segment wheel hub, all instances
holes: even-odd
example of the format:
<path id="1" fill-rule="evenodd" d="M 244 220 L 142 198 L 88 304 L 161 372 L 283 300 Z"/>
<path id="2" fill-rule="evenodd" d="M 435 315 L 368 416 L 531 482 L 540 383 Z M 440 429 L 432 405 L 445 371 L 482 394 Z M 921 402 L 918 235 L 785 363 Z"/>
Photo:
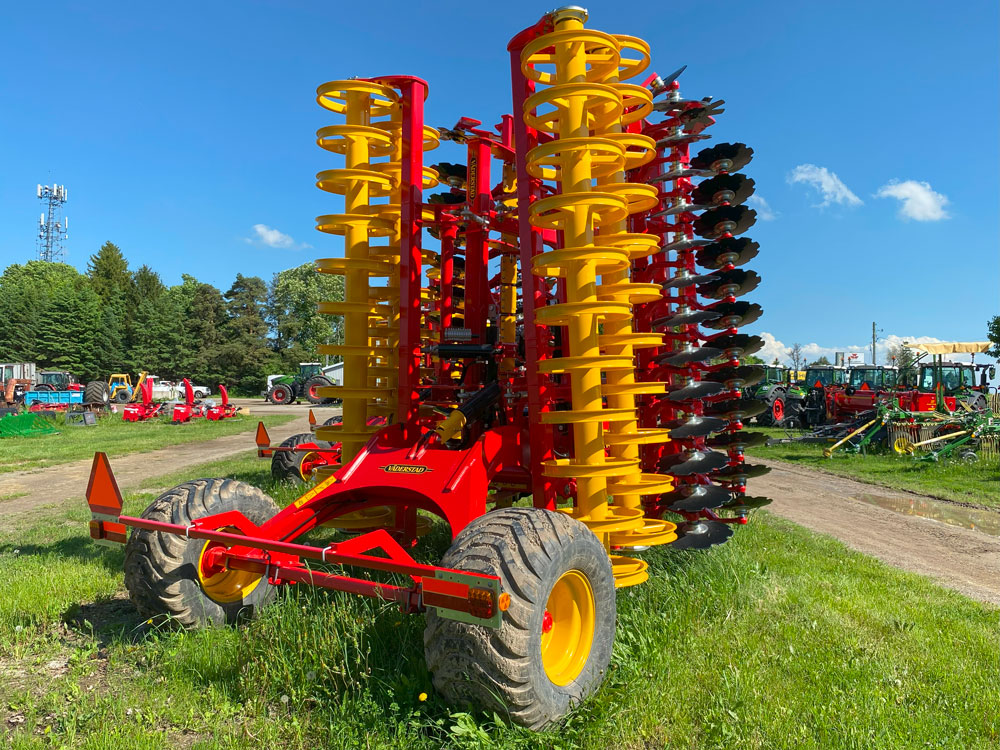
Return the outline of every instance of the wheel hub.
<path id="1" fill-rule="evenodd" d="M 229 569 L 225 563 L 226 546 L 218 542 L 207 541 L 202 549 L 198 564 L 198 579 L 205 594 L 215 602 L 223 604 L 241 601 L 253 591 L 261 581 L 262 576 L 248 571 Z M 225 528 L 220 530 L 238 533 L 239 529 Z"/>
<path id="2" fill-rule="evenodd" d="M 560 686 L 569 684 L 581 674 L 590 655 L 596 626 L 596 604 L 592 588 L 584 574 L 577 570 L 570 570 L 563 574 L 553 587 L 548 599 L 542 621 L 541 652 L 543 666 L 546 674 L 553 683 Z"/>

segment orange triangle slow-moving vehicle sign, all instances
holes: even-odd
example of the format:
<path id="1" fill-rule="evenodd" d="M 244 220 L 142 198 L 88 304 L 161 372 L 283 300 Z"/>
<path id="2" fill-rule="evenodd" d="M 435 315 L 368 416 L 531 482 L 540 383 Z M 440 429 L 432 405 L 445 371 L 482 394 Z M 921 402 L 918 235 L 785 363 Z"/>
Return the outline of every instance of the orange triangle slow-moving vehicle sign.
<path id="1" fill-rule="evenodd" d="M 86 495 L 91 512 L 116 518 L 120 516 L 123 504 L 121 493 L 111 469 L 107 454 L 99 451 L 95 455 Z"/>
<path id="2" fill-rule="evenodd" d="M 315 427 L 317 423 L 317 420 L 314 413 L 310 407 L 308 414 L 308 421 L 311 427 Z"/>
<path id="3" fill-rule="evenodd" d="M 270 445 L 270 440 L 268 432 L 262 422 L 259 422 L 256 432 L 255 442 L 259 449 L 267 449 Z"/>

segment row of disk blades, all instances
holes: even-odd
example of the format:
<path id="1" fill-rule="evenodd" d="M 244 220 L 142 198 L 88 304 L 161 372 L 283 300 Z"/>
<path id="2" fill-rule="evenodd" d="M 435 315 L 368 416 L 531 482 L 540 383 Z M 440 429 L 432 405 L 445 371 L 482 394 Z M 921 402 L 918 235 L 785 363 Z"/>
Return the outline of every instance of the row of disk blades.
<path id="1" fill-rule="evenodd" d="M 683 517 L 673 549 L 705 549 L 730 539 L 734 524 L 722 521 L 715 511 L 731 511 L 742 521 L 751 509 L 769 504 L 769 498 L 746 496 L 746 480 L 768 473 L 768 467 L 745 463 L 744 449 L 766 442 L 766 435 L 742 431 L 742 423 L 762 411 L 763 403 L 743 396 L 743 389 L 763 379 L 763 367 L 739 364 L 740 358 L 760 350 L 763 339 L 737 330 L 756 321 L 763 312 L 760 305 L 738 299 L 756 289 L 761 280 L 758 274 L 743 267 L 758 254 L 759 244 L 740 235 L 756 222 L 756 212 L 743 204 L 754 194 L 754 180 L 737 172 L 752 160 L 753 150 L 741 143 L 719 143 L 689 157 L 689 144 L 707 137 L 701 132 L 712 124 L 722 102 L 682 100 L 675 84 L 659 91 L 668 95 L 654 107 L 670 119 L 649 129 L 663 155 L 661 173 L 649 181 L 660 186 L 660 206 L 649 215 L 647 226 L 664 234 L 665 250 L 674 252 L 675 261 L 660 263 L 668 268 L 662 300 L 651 305 L 650 330 L 665 334 L 665 345 L 655 350 L 644 368 L 650 379 L 668 382 L 667 392 L 653 403 L 658 426 L 670 428 L 670 442 L 658 449 L 651 470 L 675 477 L 674 490 L 659 497 L 654 512 L 670 511 Z"/>

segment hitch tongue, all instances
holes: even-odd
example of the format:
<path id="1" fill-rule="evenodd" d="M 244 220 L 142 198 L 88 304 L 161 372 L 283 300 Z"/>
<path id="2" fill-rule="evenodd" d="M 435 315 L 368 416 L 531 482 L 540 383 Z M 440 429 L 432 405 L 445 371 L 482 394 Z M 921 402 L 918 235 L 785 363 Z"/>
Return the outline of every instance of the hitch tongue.
<path id="1" fill-rule="evenodd" d="M 127 527 L 119 521 L 123 505 L 122 496 L 116 480 L 110 466 L 107 454 L 102 452 L 96 452 L 86 494 L 87 501 L 92 513 L 92 519 L 89 523 L 90 537 L 98 544 L 109 546 L 126 543 L 127 538 Z"/>

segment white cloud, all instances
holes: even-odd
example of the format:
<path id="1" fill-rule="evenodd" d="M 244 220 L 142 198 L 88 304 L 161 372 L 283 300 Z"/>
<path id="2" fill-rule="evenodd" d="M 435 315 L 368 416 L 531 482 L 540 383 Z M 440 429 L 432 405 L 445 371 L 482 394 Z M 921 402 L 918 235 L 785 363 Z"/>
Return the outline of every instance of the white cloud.
<path id="1" fill-rule="evenodd" d="M 262 244 L 268 247 L 279 249 L 298 249 L 309 248 L 312 246 L 304 243 L 300 244 L 296 243 L 292 237 L 278 230 L 263 224 L 255 224 L 252 228 L 255 234 L 254 238 L 245 238 L 245 241 L 252 244 Z"/>
<path id="2" fill-rule="evenodd" d="M 850 206 L 862 205 L 862 200 L 848 188 L 844 182 L 834 173 L 823 167 L 810 164 L 802 164 L 791 170 L 787 176 L 788 184 L 804 183 L 814 187 L 821 195 L 824 201 L 816 207 L 825 207 L 833 203 Z"/>
<path id="3" fill-rule="evenodd" d="M 769 205 L 765 199 L 759 195 L 756 194 L 749 197 L 747 201 L 757 212 L 757 218 L 763 221 L 770 221 L 776 219 L 778 215 Z"/>
<path id="4" fill-rule="evenodd" d="M 813 342 L 800 345 L 806 364 L 825 356 L 833 364 L 836 352 L 843 352 L 848 355 L 855 353 L 862 355 L 865 362 L 870 362 L 871 349 L 869 343 L 826 346 Z M 890 334 L 878 338 L 876 342 L 877 362 L 883 364 L 888 363 L 891 349 L 903 343 L 936 343 L 944 340 L 928 336 L 902 336 Z M 782 364 L 789 364 L 792 347 L 779 340 L 771 333 L 761 331 L 759 335 L 764 339 L 765 345 L 756 355 L 770 365 L 776 357 Z M 970 360 L 970 355 L 947 355 L 951 361 L 966 362 Z"/>
<path id="5" fill-rule="evenodd" d="M 939 221 L 950 217 L 944 208 L 949 204 L 948 198 L 942 194 L 935 192 L 927 182 L 892 180 L 875 192 L 875 197 L 882 198 L 895 198 L 901 202 L 899 213 L 900 217 L 920 221 Z"/>

